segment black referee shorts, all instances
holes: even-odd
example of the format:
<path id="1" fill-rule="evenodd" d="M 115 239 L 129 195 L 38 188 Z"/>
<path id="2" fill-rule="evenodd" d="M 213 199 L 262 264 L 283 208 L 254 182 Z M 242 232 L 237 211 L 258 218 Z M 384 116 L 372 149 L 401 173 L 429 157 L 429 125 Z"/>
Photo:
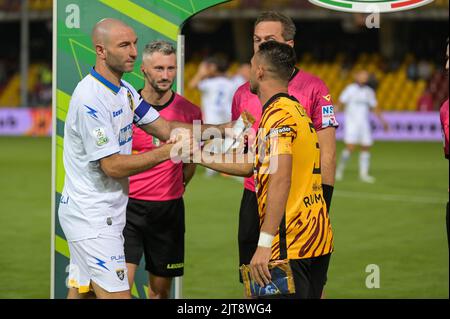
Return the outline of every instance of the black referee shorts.
<path id="1" fill-rule="evenodd" d="M 126 262 L 139 265 L 143 254 L 145 258 L 145 269 L 152 274 L 161 277 L 173 277 L 182 276 L 184 272 L 184 250 L 185 216 L 184 203 L 182 198 L 168 201 L 145 201 L 130 198 L 127 206 L 126 225 L 123 232 L 125 240 L 124 246 Z"/>

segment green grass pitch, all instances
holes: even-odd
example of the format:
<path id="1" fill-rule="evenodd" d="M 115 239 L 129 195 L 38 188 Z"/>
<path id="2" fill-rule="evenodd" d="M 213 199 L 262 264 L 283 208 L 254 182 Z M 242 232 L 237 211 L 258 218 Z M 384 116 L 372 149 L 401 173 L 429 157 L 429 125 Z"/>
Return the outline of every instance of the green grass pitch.
<path id="1" fill-rule="evenodd" d="M 326 289 L 326 298 L 449 298 L 449 268 L 445 224 L 445 204 L 448 199 L 448 163 L 443 157 L 441 143 L 379 143 L 375 144 L 372 155 L 372 173 L 378 180 L 372 185 L 360 183 L 357 178 L 358 155 L 354 155 L 349 164 L 344 181 L 336 184 L 331 213 L 332 223 L 335 234 L 335 251 L 332 257 Z M 0 278 L 0 298 L 48 298 L 50 287 L 50 250 L 51 140 L 47 138 L 2 138 L 0 140 L 0 208 L 0 268 L 3 274 Z M 206 178 L 200 168 L 185 195 L 186 213 L 186 265 L 183 286 L 184 298 L 241 298 L 244 294 L 238 281 L 237 226 L 242 185 L 233 179 L 221 177 Z M 366 266 L 376 264 L 380 270 L 380 288 L 368 289 L 365 284 L 367 275 Z M 338 155 L 343 146 L 338 143 Z"/>

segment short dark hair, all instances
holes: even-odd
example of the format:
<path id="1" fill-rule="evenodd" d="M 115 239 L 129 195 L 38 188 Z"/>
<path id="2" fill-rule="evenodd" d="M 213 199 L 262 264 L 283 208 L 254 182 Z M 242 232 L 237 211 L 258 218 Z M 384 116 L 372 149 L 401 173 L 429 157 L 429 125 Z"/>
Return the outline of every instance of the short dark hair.
<path id="1" fill-rule="evenodd" d="M 283 30 L 282 35 L 285 41 L 294 40 L 296 32 L 296 27 L 294 23 L 291 18 L 279 12 L 273 11 L 265 11 L 260 14 L 255 22 L 254 27 L 256 27 L 259 23 L 264 22 L 279 22 L 283 25 Z"/>
<path id="2" fill-rule="evenodd" d="M 276 75 L 280 80 L 288 82 L 292 75 L 296 62 L 296 54 L 294 49 L 289 45 L 284 43 L 280 43 L 275 41 L 268 41 L 260 44 L 259 50 L 256 54 L 263 59 L 264 63 L 268 65 L 268 70 Z"/>
<path id="3" fill-rule="evenodd" d="M 224 54 L 218 53 L 214 55 L 206 58 L 204 61 L 208 63 L 216 65 L 217 69 L 220 73 L 224 73 L 228 70 L 229 66 L 229 63 L 227 58 Z"/>

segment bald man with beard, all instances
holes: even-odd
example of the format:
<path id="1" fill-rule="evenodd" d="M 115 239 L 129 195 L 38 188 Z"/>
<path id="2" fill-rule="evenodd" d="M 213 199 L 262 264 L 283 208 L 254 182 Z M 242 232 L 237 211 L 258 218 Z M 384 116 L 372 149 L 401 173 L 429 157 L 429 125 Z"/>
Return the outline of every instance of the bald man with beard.
<path id="1" fill-rule="evenodd" d="M 69 289 L 68 298 L 131 298 L 124 252 L 124 241 L 122 232 L 125 225 L 129 186 L 128 177 L 145 171 L 171 158 L 171 152 L 174 146 L 182 150 L 189 150 L 191 155 L 194 149 L 190 133 L 193 125 L 179 122 L 171 122 L 164 120 L 154 108 L 144 101 L 132 86 L 122 79 L 122 75 L 133 70 L 137 55 L 137 37 L 133 29 L 119 20 L 107 18 L 100 21 L 93 28 L 92 39 L 96 55 L 96 63 L 88 75 L 79 82 L 71 98 L 64 131 L 64 151 L 63 156 L 66 175 L 58 210 L 59 220 L 68 242 L 70 253 L 70 267 L 67 285 Z M 132 124 L 163 141 L 168 141 L 173 129 L 180 127 L 190 129 L 178 144 L 168 143 L 147 152 L 131 155 L 132 147 Z M 230 124 L 217 127 L 222 133 Z M 203 125 L 202 130 L 212 127 Z"/>

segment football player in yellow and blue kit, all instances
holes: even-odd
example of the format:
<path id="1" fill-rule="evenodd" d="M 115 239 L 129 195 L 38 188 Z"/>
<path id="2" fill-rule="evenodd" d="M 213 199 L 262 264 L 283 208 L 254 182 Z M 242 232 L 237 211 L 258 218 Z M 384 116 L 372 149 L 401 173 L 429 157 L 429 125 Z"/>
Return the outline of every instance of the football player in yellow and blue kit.
<path id="1" fill-rule="evenodd" d="M 260 221 L 260 235 L 258 245 L 250 263 L 251 276 L 260 286 L 264 286 L 270 282 L 271 277 L 268 267 L 269 261 L 288 259 L 292 268 L 296 290 L 295 294 L 281 296 L 287 298 L 320 298 L 325 281 L 333 245 L 333 235 L 325 201 L 323 197 L 320 162 L 320 151 L 317 135 L 313 125 L 305 110 L 295 98 L 288 95 L 288 83 L 295 65 L 296 59 L 294 50 L 288 45 L 272 41 L 261 44 L 260 49 L 252 58 L 250 83 L 252 92 L 258 95 L 263 106 L 263 112 L 252 154 L 249 154 L 246 163 L 214 163 L 201 165 L 226 173 L 244 176 L 254 176 Z"/>

